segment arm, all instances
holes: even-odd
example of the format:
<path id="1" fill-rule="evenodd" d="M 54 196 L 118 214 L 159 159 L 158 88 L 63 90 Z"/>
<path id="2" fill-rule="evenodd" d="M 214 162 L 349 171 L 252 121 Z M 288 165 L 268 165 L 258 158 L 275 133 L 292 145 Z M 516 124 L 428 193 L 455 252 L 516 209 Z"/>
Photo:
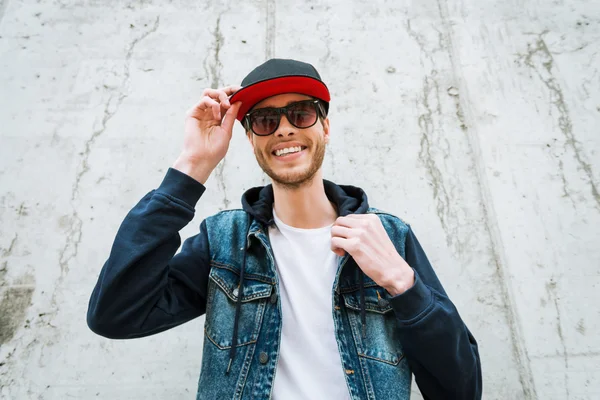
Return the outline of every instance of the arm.
<path id="1" fill-rule="evenodd" d="M 482 374 L 477 342 L 462 320 L 454 305 L 448 297 L 412 230 L 409 226 L 405 244 L 406 254 L 406 261 L 414 270 L 414 284 L 409 290 L 392 298 L 391 303 L 399 322 L 402 343 L 406 356 L 419 388 L 426 399 L 482 399 Z"/>
<path id="2" fill-rule="evenodd" d="M 91 330 L 103 336 L 111 338 L 134 338 L 161 332 L 203 314 L 206 310 L 206 301 L 210 260 L 205 220 L 200 224 L 200 233 L 185 241 L 181 252 L 175 256 L 181 240 L 178 232 L 193 219 L 195 205 L 205 190 L 204 184 L 212 171 L 226 155 L 232 135 L 233 124 L 241 103 L 230 105 L 228 99 L 239 87 L 231 86 L 221 89 L 205 89 L 203 98 L 186 113 L 185 125 L 184 148 L 180 156 L 167 174 L 159 188 L 147 194 L 127 215 L 118 232 L 109 257 L 102 270 L 89 302 L 87 321 Z"/>
<path id="3" fill-rule="evenodd" d="M 147 194 L 127 215 L 118 231 L 109 257 L 104 265 L 90 299 L 87 316 L 87 323 L 91 330 L 105 337 L 122 339 L 146 336 L 166 330 L 203 314 L 205 310 L 209 268 L 209 253 L 205 222 L 203 220 L 198 234 L 186 240 L 179 254 L 175 254 L 181 243 L 179 231 L 190 222 L 194 215 L 194 206 L 206 189 L 203 185 L 190 177 L 174 169 L 169 169 L 160 187 Z"/>

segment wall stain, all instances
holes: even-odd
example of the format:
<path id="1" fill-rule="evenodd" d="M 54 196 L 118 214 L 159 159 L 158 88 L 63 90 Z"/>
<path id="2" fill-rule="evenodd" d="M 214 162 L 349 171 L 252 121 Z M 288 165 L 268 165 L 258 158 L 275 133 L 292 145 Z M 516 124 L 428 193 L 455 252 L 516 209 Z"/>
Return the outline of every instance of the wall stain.
<path id="1" fill-rule="evenodd" d="M 221 12 L 216 21 L 216 25 L 213 34 L 213 49 L 214 47 L 213 59 L 209 66 L 208 64 L 207 66 L 208 54 L 204 61 L 204 67 L 207 74 L 210 78 L 210 87 L 216 89 L 220 87 L 221 83 L 221 74 L 222 64 L 220 58 L 220 52 L 224 42 L 224 37 L 221 31 L 220 25 L 222 16 L 226 11 Z M 227 195 L 227 188 L 225 175 L 224 173 L 226 161 L 226 156 L 218 164 L 214 171 L 218 187 L 223 191 L 223 208 L 219 208 L 220 210 L 229 208 L 231 203 Z"/>
<path id="2" fill-rule="evenodd" d="M 569 192 L 567 188 L 568 188 L 568 184 L 564 171 L 564 164 L 562 159 L 560 160 L 559 161 L 559 169 L 561 177 L 561 181 L 563 189 L 563 193 L 562 197 L 567 198 L 571 201 L 573 208 L 576 208 L 576 204 L 575 201 Z"/>
<path id="3" fill-rule="evenodd" d="M 11 255 L 18 238 L 18 234 L 15 234 L 14 238 L 12 239 L 10 244 L 8 248 L 2 250 L 2 254 L 5 258 L 6 257 Z"/>
<path id="4" fill-rule="evenodd" d="M 428 76 L 425 76 L 423 82 L 422 98 L 419 100 L 425 111 L 418 116 L 418 123 L 421 133 L 419 159 L 423 162 L 431 181 L 433 196 L 436 201 L 436 211 L 441 224 L 446 235 L 446 242 L 449 247 L 454 248 L 454 238 L 460 237 L 456 234 L 454 215 L 451 209 L 451 203 L 450 198 L 442 172 L 435 159 L 433 152 L 440 149 L 435 142 L 439 139 L 435 133 L 434 123 L 432 118 L 433 112 L 429 102 L 429 98 L 433 91 L 438 92 L 437 82 Z M 432 73 L 434 77 L 436 74 L 435 69 Z"/>
<path id="5" fill-rule="evenodd" d="M 321 43 L 325 44 L 326 51 L 325 55 L 319 59 L 321 66 L 326 67 L 330 64 L 331 52 L 331 45 L 330 47 L 331 39 L 331 29 L 329 21 L 320 19 L 317 25 L 317 32 L 321 33 L 319 37 L 320 37 Z M 328 142 L 326 146 L 327 158 L 329 161 L 329 168 L 331 176 L 334 177 L 336 176 L 335 166 L 337 165 L 335 160 L 336 158 L 336 152 L 332 151 L 331 147 Z M 331 8 L 330 6 L 325 6 L 325 10 L 321 11 L 329 15 Z M 377 89 L 373 83 L 373 89 L 376 93 Z"/>
<path id="6" fill-rule="evenodd" d="M 562 347 L 562 354 L 564 362 L 565 367 L 564 376 L 564 383 L 565 389 L 566 399 L 569 399 L 569 380 L 568 376 L 569 364 L 569 357 L 562 328 L 560 308 L 558 302 L 559 298 L 557 294 L 557 283 L 552 277 L 549 282 L 546 283 L 546 290 L 548 295 L 548 299 L 554 304 L 556 312 L 556 326 L 557 334 L 560 340 Z"/>
<path id="7" fill-rule="evenodd" d="M 461 130 L 464 132 L 468 129 L 465 120 L 464 113 L 460 101 L 460 97 L 458 89 L 452 86 L 447 89 L 448 94 L 453 98 L 456 112 L 455 113 L 460 125 Z"/>
<path id="8" fill-rule="evenodd" d="M 8 283 L 6 279 L 6 275 L 8 271 L 8 261 L 4 260 L 0 268 L 0 346 L 12 339 L 24 320 L 28 308 L 31 304 L 31 300 L 35 286 L 35 279 L 33 275 L 29 274 L 25 274 L 17 278 L 14 282 L 12 288 Z M 18 234 L 15 234 L 7 249 L 2 249 L 1 253 L 3 257 L 8 257 L 12 255 L 18 240 Z"/>
<path id="9" fill-rule="evenodd" d="M 582 319 L 581 318 L 576 326 L 576 329 L 581 335 L 585 335 L 586 331 L 585 325 L 584 324 L 584 320 Z"/>
<path id="10" fill-rule="evenodd" d="M 565 102 L 564 96 L 562 88 L 553 72 L 555 60 L 544 39 L 544 35 L 549 32 L 546 30 L 541 33 L 535 34 L 537 37 L 533 44 L 527 43 L 527 54 L 519 54 L 519 60 L 532 69 L 541 81 L 548 89 L 552 97 L 551 101 L 558 113 L 558 126 L 565 138 L 565 147 L 569 148 L 573 151 L 574 157 L 580 168 L 585 174 L 588 182 L 592 196 L 596 203 L 596 207 L 600 212 L 600 194 L 594 180 L 591 164 L 587 162 L 586 157 L 580 150 L 580 142 L 577 140 L 573 131 L 573 125 L 569 110 Z M 559 167 L 563 176 L 562 182 L 564 186 L 568 180 L 564 176 L 561 163 Z M 568 193 L 568 189 L 565 186 L 564 193 Z"/>
<path id="11" fill-rule="evenodd" d="M 31 300 L 35 287 L 33 286 L 20 286 L 18 287 L 9 287 L 3 291 L 0 301 L 0 346 L 12 339 L 19 328 L 23 324 L 27 310 L 31 304 Z M 34 279 L 31 275 L 28 279 Z"/>
<path id="12" fill-rule="evenodd" d="M 266 0 L 266 20 L 265 27 L 266 25 L 265 42 L 265 58 L 266 60 L 270 59 L 274 57 L 275 50 L 276 28 L 276 0 Z"/>
<path id="13" fill-rule="evenodd" d="M 418 124 L 421 134 L 419 159 L 423 164 L 430 179 L 430 184 L 432 188 L 436 206 L 436 213 L 444 231 L 448 247 L 452 249 L 455 254 L 462 255 L 467 241 L 463 235 L 458 234 L 460 227 L 459 217 L 451 199 L 453 192 L 457 189 L 450 177 L 442 173 L 443 162 L 438 161 L 439 157 L 444 160 L 450 157 L 450 144 L 441 132 L 440 121 L 442 114 L 442 105 L 435 56 L 438 53 L 447 51 L 443 34 L 438 31 L 436 46 L 428 46 L 427 38 L 412 28 L 412 20 L 408 18 L 405 28 L 408 34 L 420 48 L 421 54 L 420 61 L 422 68 L 430 70 L 423 78 L 421 94 L 417 100 L 417 107 L 422 110 L 418 118 Z"/>
<path id="14" fill-rule="evenodd" d="M 8 261 L 4 261 L 0 267 L 0 287 L 2 287 L 6 285 L 6 280 L 5 278 L 7 273 L 8 267 Z"/>
<path id="15" fill-rule="evenodd" d="M 24 203 L 25 202 L 21 203 L 18 210 L 17 211 L 17 215 L 20 217 L 24 216 L 28 216 L 27 208 L 24 204 Z"/>
<path id="16" fill-rule="evenodd" d="M 265 0 L 265 61 L 275 57 L 276 29 L 277 26 L 276 21 L 276 0 Z M 261 185 L 264 186 L 272 183 L 267 174 L 261 169 Z"/>
<path id="17" fill-rule="evenodd" d="M 457 116 L 466 129 L 462 129 L 466 136 L 473 159 L 473 166 L 481 198 L 484 217 L 484 225 L 490 240 L 492 253 L 502 297 L 504 301 L 511 338 L 512 350 L 517 366 L 518 376 L 523 392 L 523 399 L 537 399 L 537 394 L 529 357 L 526 345 L 521 334 L 521 327 L 518 316 L 518 309 L 512 296 L 510 274 L 506 272 L 506 252 L 504 248 L 492 197 L 486 178 L 486 174 L 484 170 L 479 141 L 479 136 L 476 126 L 470 127 L 465 121 L 469 120 L 469 99 L 467 94 L 461 97 L 455 96 L 455 101 L 459 102 L 457 109 Z M 456 48 L 453 39 L 453 22 L 450 16 L 447 0 L 437 0 L 437 4 L 442 27 L 445 33 L 445 46 L 458 89 L 465 80 L 461 70 L 460 53 Z"/>

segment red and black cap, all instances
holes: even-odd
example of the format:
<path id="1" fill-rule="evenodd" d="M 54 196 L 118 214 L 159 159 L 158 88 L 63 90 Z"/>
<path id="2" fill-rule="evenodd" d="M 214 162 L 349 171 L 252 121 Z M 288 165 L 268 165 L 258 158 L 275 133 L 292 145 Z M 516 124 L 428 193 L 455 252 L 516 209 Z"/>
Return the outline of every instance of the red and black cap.
<path id="1" fill-rule="evenodd" d="M 230 104 L 241 100 L 242 104 L 237 115 L 237 120 L 242 121 L 246 113 L 259 102 L 269 97 L 285 93 L 301 93 L 322 100 L 327 113 L 329 107 L 330 95 L 328 88 L 323 82 L 318 72 L 311 64 L 291 59 L 270 59 L 253 70 L 244 78 L 241 84 L 242 88 L 233 94 L 229 100 Z"/>

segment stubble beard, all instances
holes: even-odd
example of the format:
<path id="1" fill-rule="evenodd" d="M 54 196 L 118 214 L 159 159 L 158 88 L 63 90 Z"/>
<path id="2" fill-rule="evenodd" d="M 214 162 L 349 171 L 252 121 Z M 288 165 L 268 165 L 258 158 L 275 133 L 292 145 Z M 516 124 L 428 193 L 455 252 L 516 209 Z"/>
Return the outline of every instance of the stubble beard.
<path id="1" fill-rule="evenodd" d="M 309 142 L 305 151 L 313 150 L 312 158 L 308 167 L 300 171 L 296 171 L 292 172 L 284 171 L 285 167 L 279 168 L 283 171 L 276 172 L 271 168 L 263 151 L 255 148 L 255 155 L 258 163 L 261 168 L 273 181 L 273 183 L 285 190 L 291 190 L 301 188 L 302 186 L 310 184 L 321 167 L 324 160 L 326 145 L 325 140 L 320 135 L 313 145 Z M 269 154 L 268 157 L 276 157 Z M 311 156 L 309 153 L 304 156 Z"/>

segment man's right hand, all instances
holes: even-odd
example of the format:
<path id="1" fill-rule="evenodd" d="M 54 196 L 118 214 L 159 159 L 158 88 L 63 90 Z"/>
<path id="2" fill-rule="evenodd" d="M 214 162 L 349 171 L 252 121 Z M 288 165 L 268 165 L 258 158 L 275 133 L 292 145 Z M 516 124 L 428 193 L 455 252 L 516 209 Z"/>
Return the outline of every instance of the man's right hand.
<path id="1" fill-rule="evenodd" d="M 220 89 L 205 89 L 201 100 L 186 112 L 184 142 L 183 151 L 172 167 L 186 174 L 204 184 L 213 170 L 226 155 L 232 135 L 232 130 L 241 102 L 230 105 L 228 97 L 241 88 L 240 86 L 231 86 Z"/>

